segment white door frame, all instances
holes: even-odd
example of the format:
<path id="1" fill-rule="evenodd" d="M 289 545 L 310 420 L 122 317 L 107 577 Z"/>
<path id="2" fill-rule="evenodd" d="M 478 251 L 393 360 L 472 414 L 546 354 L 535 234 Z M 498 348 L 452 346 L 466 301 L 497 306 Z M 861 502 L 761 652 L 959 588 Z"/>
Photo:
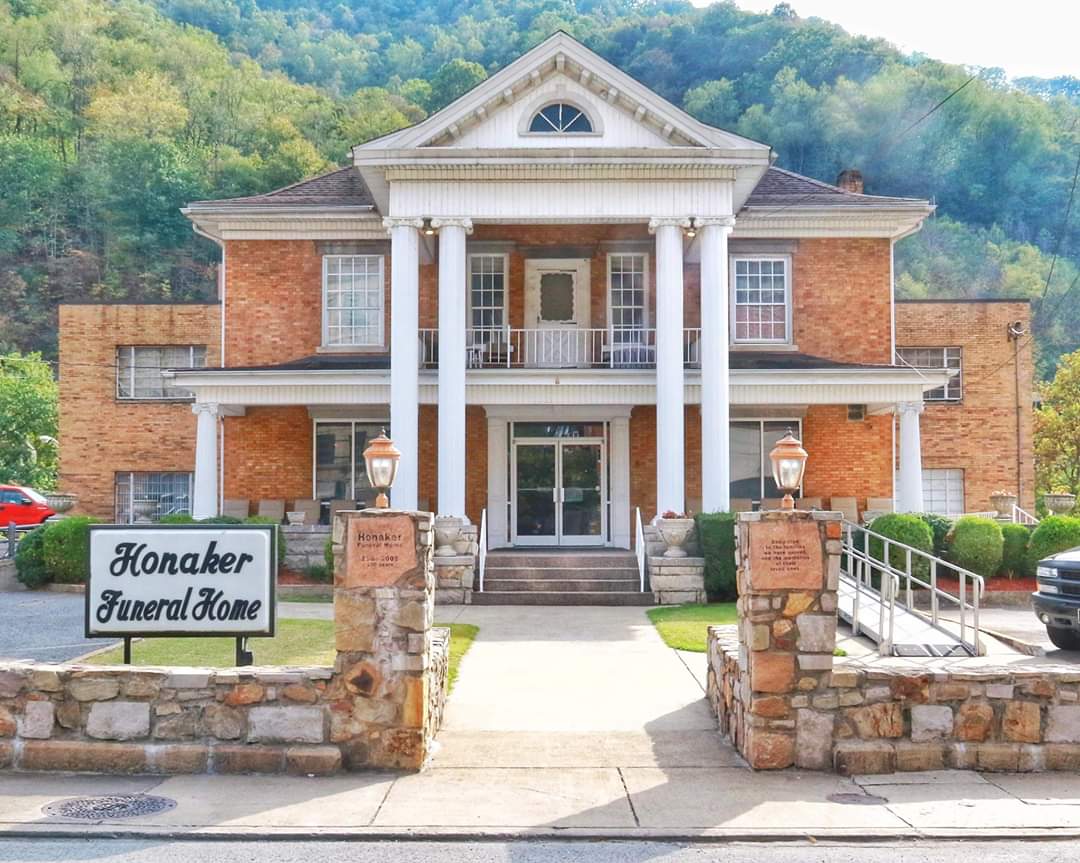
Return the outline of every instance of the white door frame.
<path id="1" fill-rule="evenodd" d="M 524 345 L 526 365 L 545 367 L 588 367 L 591 361 L 589 336 L 586 331 L 590 328 L 591 301 L 590 258 L 530 258 L 525 260 L 524 295 L 524 322 L 526 330 L 533 330 L 533 335 L 526 337 Z M 568 273 L 573 281 L 573 319 L 560 321 L 541 321 L 540 280 L 545 273 Z"/>
<path id="2" fill-rule="evenodd" d="M 511 451 L 510 468 L 510 527 L 512 544 L 516 546 L 602 546 L 608 544 L 608 514 L 607 435 L 599 437 L 552 437 L 542 438 L 532 437 L 512 438 L 510 442 Z M 555 531 L 553 536 L 522 537 L 517 534 L 517 510 L 518 506 L 517 465 L 518 449 L 523 446 L 553 446 L 555 451 L 553 486 L 553 497 L 555 517 Z M 601 529 L 599 535 L 565 535 L 563 528 L 563 506 L 565 502 L 565 489 L 563 483 L 563 446 L 596 446 L 600 455 L 600 499 Z"/>

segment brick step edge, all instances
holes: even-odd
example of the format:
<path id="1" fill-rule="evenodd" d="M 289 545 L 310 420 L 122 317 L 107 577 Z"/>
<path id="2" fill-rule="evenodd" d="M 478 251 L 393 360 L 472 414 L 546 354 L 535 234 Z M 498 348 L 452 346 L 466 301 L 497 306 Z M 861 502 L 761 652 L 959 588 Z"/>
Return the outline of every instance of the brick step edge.
<path id="1" fill-rule="evenodd" d="M 581 605 L 598 606 L 653 606 L 655 601 L 651 592 L 642 593 L 638 592 L 584 592 L 559 594 L 532 592 L 494 592 L 486 591 L 473 593 L 472 604 L 493 606 L 502 605 L 573 606 Z"/>
<path id="2" fill-rule="evenodd" d="M 604 568 L 574 568 L 494 567 L 488 566 L 484 569 L 488 577 L 512 579 L 531 578 L 538 578 L 546 580 L 561 580 L 602 579 L 639 578 L 639 572 L 636 567 Z"/>
<path id="3" fill-rule="evenodd" d="M 485 591 L 496 592 L 532 592 L 549 594 L 592 592 L 598 593 L 627 592 L 638 592 L 640 582 L 637 578 L 631 579 L 591 580 L 567 580 L 553 581 L 540 579 L 516 580 L 498 579 L 485 577 Z"/>

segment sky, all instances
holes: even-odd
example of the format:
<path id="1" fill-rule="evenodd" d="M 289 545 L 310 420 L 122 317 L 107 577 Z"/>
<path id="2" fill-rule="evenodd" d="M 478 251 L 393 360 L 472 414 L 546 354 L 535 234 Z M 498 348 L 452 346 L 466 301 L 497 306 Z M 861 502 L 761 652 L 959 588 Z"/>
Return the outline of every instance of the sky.
<path id="1" fill-rule="evenodd" d="M 1003 0 L 817 0 L 787 0 L 801 17 L 821 17 L 841 26 L 850 33 L 887 39 L 906 52 L 918 52 L 949 63 L 1003 68 L 1010 78 L 1029 76 L 1050 77 L 1065 75 L 1080 77 L 1080 3 L 1075 0 L 1025 0 L 1021 3 L 1010 3 Z M 738 7 L 755 12 L 769 12 L 779 0 L 734 0 Z M 711 0 L 691 0 L 698 6 L 707 6 Z"/>

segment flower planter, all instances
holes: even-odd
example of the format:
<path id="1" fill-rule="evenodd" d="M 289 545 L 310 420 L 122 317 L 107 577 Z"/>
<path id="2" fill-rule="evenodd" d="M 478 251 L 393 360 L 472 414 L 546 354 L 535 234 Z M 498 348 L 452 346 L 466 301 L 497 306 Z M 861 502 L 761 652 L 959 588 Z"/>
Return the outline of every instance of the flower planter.
<path id="1" fill-rule="evenodd" d="M 1018 502 L 1018 497 L 1014 494 L 1006 492 L 997 492 L 991 495 L 990 500 L 997 513 L 999 518 L 1012 520 L 1013 508 Z"/>
<path id="2" fill-rule="evenodd" d="M 45 495 L 47 505 L 58 514 L 62 514 L 72 509 L 77 502 L 79 496 L 69 493 L 54 492 Z"/>
<path id="3" fill-rule="evenodd" d="M 286 514 L 287 523 L 291 526 L 303 526 L 305 519 L 305 511 L 287 511 Z"/>
<path id="4" fill-rule="evenodd" d="M 1076 495 L 1069 493 L 1051 493 L 1044 496 L 1044 503 L 1049 511 L 1055 515 L 1063 515 L 1072 511 L 1076 503 Z"/>
<path id="5" fill-rule="evenodd" d="M 689 538 L 694 528 L 694 520 L 690 518 L 659 518 L 656 523 L 657 529 L 667 548 L 663 556 L 667 558 L 681 558 L 687 556 L 687 552 L 683 547 Z"/>
<path id="6" fill-rule="evenodd" d="M 436 546 L 434 554 L 438 557 L 452 556 L 456 554 L 454 543 L 459 539 L 463 522 L 461 518 L 444 516 L 435 518 L 435 534 Z"/>

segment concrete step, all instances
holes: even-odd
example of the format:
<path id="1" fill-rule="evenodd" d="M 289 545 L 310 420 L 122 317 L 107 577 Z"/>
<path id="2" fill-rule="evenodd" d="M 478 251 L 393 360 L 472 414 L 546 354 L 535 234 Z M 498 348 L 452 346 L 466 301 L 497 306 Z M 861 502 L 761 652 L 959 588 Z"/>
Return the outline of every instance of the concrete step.
<path id="1" fill-rule="evenodd" d="M 650 606 L 654 604 L 652 593 L 628 592 L 568 592 L 560 593 L 525 591 L 486 591 L 473 593 L 472 604 L 490 606 L 511 605 L 560 606 L 580 605 L 597 606 Z"/>
<path id="2" fill-rule="evenodd" d="M 587 566 L 550 568 L 546 567 L 520 567 L 492 566 L 488 565 L 485 570 L 487 578 L 495 578 L 513 580 L 527 580 L 537 578 L 550 581 L 563 580 L 577 580 L 599 578 L 607 579 L 614 578 L 638 581 L 639 575 L 637 567 L 625 567 L 595 568 Z"/>
<path id="3" fill-rule="evenodd" d="M 485 575 L 485 591 L 502 592 L 543 592 L 557 594 L 563 592 L 637 592 L 640 584 L 638 577 L 603 579 L 592 578 L 582 579 L 562 579 L 550 580 L 538 577 L 517 579 L 497 578 Z"/>
<path id="4" fill-rule="evenodd" d="M 636 556 L 629 552 L 569 552 L 547 553 L 517 552 L 490 552 L 487 556 L 487 567 L 510 568 L 587 568 L 591 569 L 626 568 L 637 568 Z"/>

